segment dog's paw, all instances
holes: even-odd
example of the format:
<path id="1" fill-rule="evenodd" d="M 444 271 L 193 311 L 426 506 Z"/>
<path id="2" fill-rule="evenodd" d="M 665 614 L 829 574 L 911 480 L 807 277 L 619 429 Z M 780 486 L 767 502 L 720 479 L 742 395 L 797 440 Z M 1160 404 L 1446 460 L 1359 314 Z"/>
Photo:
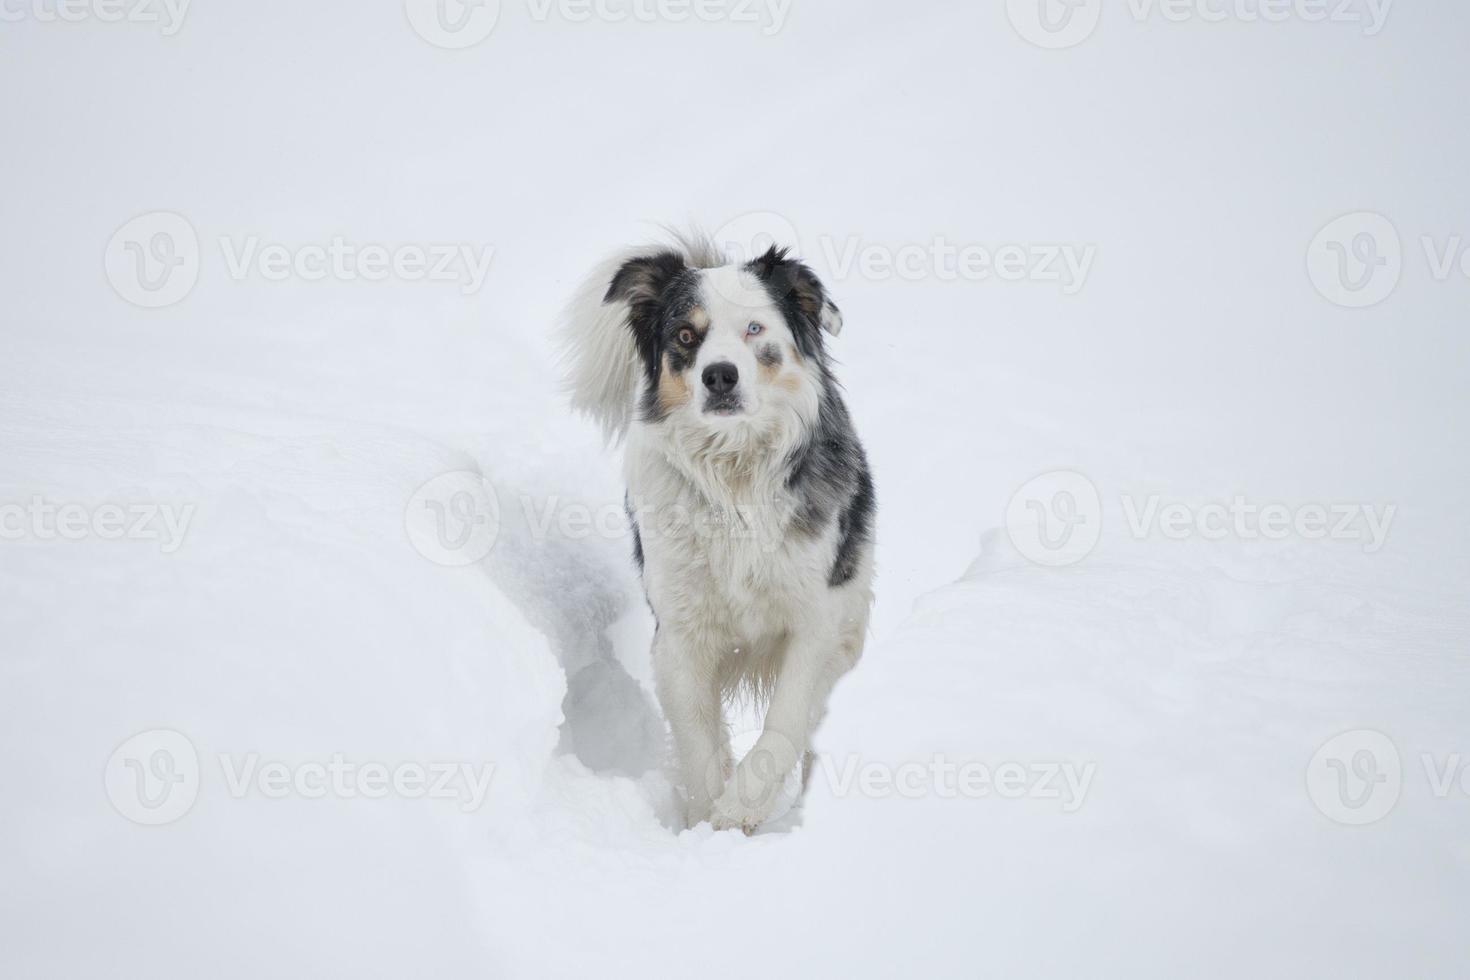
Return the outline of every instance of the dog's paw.
<path id="1" fill-rule="evenodd" d="M 714 830 L 719 831 L 739 829 L 747 836 L 752 835 L 768 815 L 769 807 L 752 804 L 744 799 L 732 788 L 726 791 L 713 805 L 710 822 Z"/>

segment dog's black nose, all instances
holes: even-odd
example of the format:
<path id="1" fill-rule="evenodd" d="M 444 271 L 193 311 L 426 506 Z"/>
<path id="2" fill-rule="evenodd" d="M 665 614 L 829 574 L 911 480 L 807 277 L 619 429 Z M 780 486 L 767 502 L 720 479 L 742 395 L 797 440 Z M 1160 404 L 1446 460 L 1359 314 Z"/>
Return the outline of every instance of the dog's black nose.
<path id="1" fill-rule="evenodd" d="M 729 362 L 719 362 L 707 366 L 702 373 L 703 384 L 714 394 L 719 395 L 727 394 L 735 388 L 738 382 L 738 371 L 735 365 Z"/>

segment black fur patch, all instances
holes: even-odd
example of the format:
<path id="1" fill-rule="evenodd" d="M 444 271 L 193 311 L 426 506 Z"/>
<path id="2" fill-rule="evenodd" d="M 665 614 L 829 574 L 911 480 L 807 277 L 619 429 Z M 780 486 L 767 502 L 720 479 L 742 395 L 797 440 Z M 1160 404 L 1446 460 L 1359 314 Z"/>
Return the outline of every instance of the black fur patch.
<path id="1" fill-rule="evenodd" d="M 870 541 L 873 517 L 876 506 L 876 494 L 870 474 L 865 463 L 858 475 L 858 488 L 845 511 L 839 519 L 839 542 L 832 570 L 829 576 L 829 586 L 836 587 L 849 582 L 856 573 L 862 547 Z"/>
<path id="2" fill-rule="evenodd" d="M 774 303 L 781 311 L 795 337 L 798 351 L 804 357 L 819 361 L 825 358 L 821 326 L 823 309 L 831 303 L 819 278 L 804 264 L 788 257 L 788 249 L 773 246 L 764 254 L 746 265 L 761 280 Z"/>
<path id="3" fill-rule="evenodd" d="M 807 442 L 792 458 L 786 484 L 803 501 L 794 518 L 795 529 L 815 536 L 833 520 L 837 521 L 838 543 L 828 582 L 833 588 L 845 584 L 855 575 L 863 547 L 871 540 L 876 497 L 867 461 L 836 383 L 823 368 L 823 390 L 817 423 Z"/>
<path id="4" fill-rule="evenodd" d="M 633 540 L 633 550 L 635 562 L 641 574 L 644 568 L 645 561 L 640 532 L 630 495 L 625 492 L 625 511 L 629 519 Z"/>
<path id="5" fill-rule="evenodd" d="M 756 356 L 758 363 L 763 366 L 772 368 L 780 366 L 784 360 L 779 347 L 774 344 L 768 344 L 758 349 Z"/>

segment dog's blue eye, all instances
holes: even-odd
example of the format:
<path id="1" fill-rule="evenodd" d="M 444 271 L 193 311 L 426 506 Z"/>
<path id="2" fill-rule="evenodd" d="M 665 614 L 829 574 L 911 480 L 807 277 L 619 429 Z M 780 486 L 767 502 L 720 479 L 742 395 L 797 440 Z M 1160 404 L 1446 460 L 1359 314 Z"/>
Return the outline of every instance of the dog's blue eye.
<path id="1" fill-rule="evenodd" d="M 751 336 L 757 335 L 763 332 L 764 328 L 762 324 L 755 322 L 751 322 L 747 328 L 747 334 Z"/>

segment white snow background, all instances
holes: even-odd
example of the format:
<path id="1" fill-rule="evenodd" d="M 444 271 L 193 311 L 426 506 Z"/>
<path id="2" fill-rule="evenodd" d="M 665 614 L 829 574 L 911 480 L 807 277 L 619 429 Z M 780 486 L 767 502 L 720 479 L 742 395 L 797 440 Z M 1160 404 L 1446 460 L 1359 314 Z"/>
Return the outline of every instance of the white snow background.
<path id="1" fill-rule="evenodd" d="M 160 24 L 46 18 L 50 0 L 24 0 L 0 24 L 0 516 L 0 974 L 7 978 L 352 976 L 1455 977 L 1470 963 L 1470 631 L 1466 512 L 1470 276 L 1434 260 L 1470 239 L 1465 107 L 1470 10 L 1453 3 L 1396 3 L 1378 33 L 1336 19 L 1207 17 L 1168 18 L 1109 1 L 1093 34 L 1063 50 L 1033 45 L 1013 25 L 1027 4 L 791 0 L 783 22 L 626 17 L 502 0 L 493 33 L 461 51 L 430 44 L 400 2 L 201 2 L 168 37 Z M 618 460 L 559 393 L 552 326 L 573 286 L 607 250 L 687 224 L 790 236 L 845 310 L 846 331 L 831 344 L 878 482 L 878 599 L 865 660 L 839 687 L 816 744 L 824 763 L 806 805 L 756 836 L 676 830 L 645 653 L 652 628 L 622 533 L 583 533 L 560 516 L 622 507 Z M 234 277 L 227 254 L 254 236 L 264 245 L 451 243 L 494 252 L 481 289 L 440 282 Z M 351 764 L 495 766 L 482 801 L 232 784 L 237 767 L 275 765 L 294 776 L 337 755 Z M 134 306 L 109 279 L 108 244 L 137 215 L 180 214 L 198 238 L 198 284 L 171 306 Z M 445 473 L 483 474 L 500 505 L 499 535 L 483 560 L 458 568 L 428 561 L 409 537 L 415 491 Z M 1236 497 L 1300 514 L 1351 504 L 1393 514 L 1380 547 L 1338 535 L 1134 531 L 1149 498 L 1197 516 Z M 1337 304 L 1312 273 L 1314 238 L 1341 214 L 1382 214 L 1402 249 L 1396 289 L 1364 310 Z M 1084 282 L 948 276 L 927 258 L 936 244 L 1092 247 Z M 95 525 L 103 506 L 193 508 L 180 546 Z M 1024 521 L 1037 510 L 1102 535 L 1084 554 L 1051 554 Z M 993 781 L 956 792 L 953 772 L 893 788 L 881 775 L 983 764 Z M 916 274 L 890 275 L 844 256 L 920 248 Z M 36 501 L 87 515 L 68 537 L 31 520 Z M 1047 770 L 1090 774 L 1084 793 L 1006 780 Z M 148 826 L 153 791 L 189 794 L 172 820 Z M 1374 258 L 1357 232 L 1341 239 L 1343 262 Z M 163 729 L 188 740 L 163 769 L 159 756 Z"/>

